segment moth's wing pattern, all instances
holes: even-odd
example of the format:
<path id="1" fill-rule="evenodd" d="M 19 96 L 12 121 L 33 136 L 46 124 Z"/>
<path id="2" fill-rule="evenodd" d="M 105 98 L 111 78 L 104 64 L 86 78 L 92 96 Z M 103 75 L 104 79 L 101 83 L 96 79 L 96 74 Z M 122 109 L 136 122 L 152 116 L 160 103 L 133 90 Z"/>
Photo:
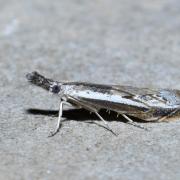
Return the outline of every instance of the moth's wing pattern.
<path id="1" fill-rule="evenodd" d="M 147 88 L 140 88 L 129 86 L 123 86 L 117 85 L 113 85 L 112 88 L 112 90 L 114 90 L 124 93 L 128 95 L 133 95 L 131 96 L 140 95 L 153 94 L 157 94 L 158 92 L 158 90 L 155 90 Z"/>
<path id="2" fill-rule="evenodd" d="M 166 119 L 166 117 L 170 117 L 173 113 L 173 116 L 175 113 L 173 112 L 177 112 L 176 108 L 174 108 L 174 104 L 179 103 L 179 100 L 177 103 L 177 99 L 176 95 L 178 96 L 179 91 L 165 90 L 160 90 L 162 89 L 156 90 L 145 88 L 139 88 L 128 86 L 113 86 L 113 90 L 111 91 L 116 91 L 120 93 L 125 98 L 130 99 L 134 101 L 142 103 L 146 106 L 148 110 L 144 112 L 144 111 L 139 110 L 136 112 L 128 112 L 128 115 L 134 116 L 147 121 L 157 121 L 163 118 L 164 119 Z"/>
<path id="3" fill-rule="evenodd" d="M 163 104 L 166 105 L 169 101 L 168 99 L 161 95 L 161 90 L 157 90 L 145 88 L 139 88 L 128 86 L 113 86 L 113 87 L 112 91 L 116 91 L 119 92 L 122 97 L 125 98 L 140 102 L 146 105 L 147 107 L 152 108 L 154 106 L 162 106 Z"/>
<path id="4" fill-rule="evenodd" d="M 129 86 L 125 86 L 113 85 L 112 86 L 106 85 L 88 84 L 84 83 L 79 85 L 82 85 L 84 89 L 85 88 L 90 89 L 94 92 L 102 93 L 103 91 L 105 96 L 117 96 L 118 98 L 119 99 L 123 98 L 123 100 L 121 104 L 121 99 L 119 102 L 115 100 L 106 101 L 106 99 L 89 98 L 81 97 L 75 97 L 78 101 L 83 103 L 83 105 L 87 105 L 86 109 L 93 109 L 97 112 L 101 109 L 113 110 L 114 111 L 120 114 L 125 114 L 131 116 L 133 116 L 146 121 L 156 121 L 163 117 L 169 116 L 175 110 L 173 106 L 170 105 L 175 103 L 177 98 L 172 98 L 174 94 L 173 95 L 173 91 L 167 90 L 157 89 L 157 90 L 146 88 L 138 88 Z M 130 104 L 127 103 L 130 102 Z"/>
<path id="5" fill-rule="evenodd" d="M 93 109 L 96 113 L 97 112 L 101 109 L 113 110 L 119 114 L 125 114 L 130 115 L 143 119 L 147 116 L 147 111 L 148 113 L 151 109 L 151 107 L 149 107 L 144 103 L 143 103 L 139 100 L 134 98 L 138 93 L 138 88 L 129 87 L 121 86 L 108 86 L 108 90 L 104 93 L 106 94 L 107 93 L 110 95 L 116 95 L 125 99 L 138 102 L 135 104 L 138 104 L 142 107 L 131 106 L 127 104 L 120 103 L 112 100 L 113 101 L 108 101 L 101 99 L 85 98 L 78 96 L 80 97 L 75 97 L 71 98 L 70 94 L 67 98 L 68 102 L 72 103 L 72 104 L 76 103 L 76 105 L 81 106 L 86 109 L 92 111 Z M 100 92 L 105 91 L 103 85 L 99 85 L 89 84 L 91 85 L 90 87 L 94 89 L 92 90 L 97 90 Z M 141 92 L 142 95 L 144 93 L 148 91 L 146 90 L 145 92 L 145 89 L 143 93 Z M 76 100 L 75 102 L 73 98 L 77 99 Z"/>

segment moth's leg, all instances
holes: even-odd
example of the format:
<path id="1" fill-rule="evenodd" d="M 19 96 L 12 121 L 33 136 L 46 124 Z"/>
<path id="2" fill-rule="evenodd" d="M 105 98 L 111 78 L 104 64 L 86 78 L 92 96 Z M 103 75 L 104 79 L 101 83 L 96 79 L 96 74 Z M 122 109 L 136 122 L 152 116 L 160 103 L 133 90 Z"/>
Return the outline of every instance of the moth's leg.
<path id="1" fill-rule="evenodd" d="M 147 128 L 144 128 L 146 127 L 141 126 L 135 122 L 126 115 L 125 114 L 121 114 L 128 122 L 127 123 L 139 128 L 147 130 Z"/>
<path id="2" fill-rule="evenodd" d="M 69 105 L 70 104 L 65 101 L 61 101 L 60 99 L 59 110 L 58 120 L 56 128 L 54 132 L 50 132 L 52 133 L 47 137 L 51 137 L 58 133 L 61 126 L 61 122 L 63 110 L 63 105 L 65 104 Z"/>
<path id="3" fill-rule="evenodd" d="M 114 133 L 113 131 L 109 126 L 107 121 L 105 120 L 104 119 L 97 111 L 94 111 L 95 114 L 99 117 L 102 122 L 103 120 L 103 122 L 107 128 L 109 130 Z"/>
<path id="4" fill-rule="evenodd" d="M 96 114 L 105 125 L 105 127 L 115 135 L 118 135 L 114 132 L 113 131 L 109 126 L 107 121 L 105 120 L 104 119 L 97 111 L 97 109 L 95 109 L 95 108 L 88 105 L 81 101 L 80 101 L 77 99 L 69 96 L 68 99 L 79 106 L 80 106 Z"/>
<path id="5" fill-rule="evenodd" d="M 105 120 L 104 119 L 97 111 L 94 111 L 94 112 L 105 125 L 106 128 L 116 136 L 118 135 L 109 127 L 109 126 L 107 121 Z"/>

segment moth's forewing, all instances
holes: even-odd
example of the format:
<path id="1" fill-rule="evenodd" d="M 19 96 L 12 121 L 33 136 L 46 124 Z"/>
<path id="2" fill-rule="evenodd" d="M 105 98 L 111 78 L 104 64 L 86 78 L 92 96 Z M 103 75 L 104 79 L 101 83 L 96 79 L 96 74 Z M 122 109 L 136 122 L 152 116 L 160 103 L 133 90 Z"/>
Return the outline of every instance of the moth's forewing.
<path id="1" fill-rule="evenodd" d="M 166 97 L 169 91 L 166 91 L 166 93 L 162 93 L 162 90 L 153 90 L 145 88 L 139 88 L 128 86 L 118 86 L 102 85 L 87 83 L 73 83 L 73 91 L 69 95 L 75 98 L 77 101 L 87 105 L 96 109 L 97 111 L 101 109 L 106 109 L 114 111 L 121 114 L 125 114 L 129 115 L 148 121 L 155 121 L 159 119 L 172 113 L 178 107 L 173 104 L 178 97 L 172 98 Z M 174 92 L 171 94 L 175 96 Z"/>
<path id="2" fill-rule="evenodd" d="M 73 91 L 69 92 L 69 96 L 71 96 L 77 100 L 77 101 L 87 105 L 88 106 L 96 109 L 97 111 L 101 109 L 106 109 L 114 111 L 123 114 L 129 114 L 140 118 L 140 115 L 143 114 L 143 118 L 146 112 L 149 111 L 149 107 L 137 100 L 134 100 L 130 98 L 134 93 L 133 94 L 132 89 L 131 87 L 131 92 L 128 92 L 129 87 L 124 87 L 121 89 L 114 88 L 113 86 L 102 85 L 92 84 L 82 83 L 78 83 L 73 85 Z M 68 100 L 71 101 L 71 99 Z"/>

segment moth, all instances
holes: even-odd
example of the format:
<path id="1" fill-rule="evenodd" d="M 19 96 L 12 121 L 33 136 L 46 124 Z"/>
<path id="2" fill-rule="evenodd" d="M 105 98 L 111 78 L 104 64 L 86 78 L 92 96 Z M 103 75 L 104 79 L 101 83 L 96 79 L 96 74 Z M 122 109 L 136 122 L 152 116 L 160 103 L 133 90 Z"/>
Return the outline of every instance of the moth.
<path id="1" fill-rule="evenodd" d="M 156 122 L 169 121 L 179 117 L 180 113 L 180 90 L 160 89 L 156 89 L 140 88 L 128 86 L 112 85 L 97 84 L 84 82 L 69 82 L 55 81 L 51 79 L 46 78 L 37 72 L 27 73 L 26 77 L 29 82 L 59 96 L 60 101 L 59 108 L 59 112 L 57 125 L 55 131 L 51 133 L 51 136 L 55 135 L 59 130 L 61 126 L 61 122 L 63 110 L 63 106 L 66 104 L 71 105 L 77 108 L 83 108 L 91 112 L 95 113 L 100 120 L 102 120 L 108 129 L 111 130 L 109 127 L 107 122 L 99 113 L 100 109 L 105 109 L 109 111 L 114 111 L 123 116 L 127 121 L 129 123 L 137 126 L 137 124 L 133 121 L 131 117 L 134 117 L 145 121 Z"/>

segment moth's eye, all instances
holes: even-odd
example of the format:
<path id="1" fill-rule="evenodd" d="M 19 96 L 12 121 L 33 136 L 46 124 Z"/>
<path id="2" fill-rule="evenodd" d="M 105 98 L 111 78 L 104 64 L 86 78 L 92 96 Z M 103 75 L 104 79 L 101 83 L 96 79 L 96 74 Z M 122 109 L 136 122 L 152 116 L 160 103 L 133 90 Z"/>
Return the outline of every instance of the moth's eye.
<path id="1" fill-rule="evenodd" d="M 53 86 L 51 91 L 53 92 L 51 93 L 59 93 L 60 89 L 61 88 L 57 85 L 55 85 Z"/>

